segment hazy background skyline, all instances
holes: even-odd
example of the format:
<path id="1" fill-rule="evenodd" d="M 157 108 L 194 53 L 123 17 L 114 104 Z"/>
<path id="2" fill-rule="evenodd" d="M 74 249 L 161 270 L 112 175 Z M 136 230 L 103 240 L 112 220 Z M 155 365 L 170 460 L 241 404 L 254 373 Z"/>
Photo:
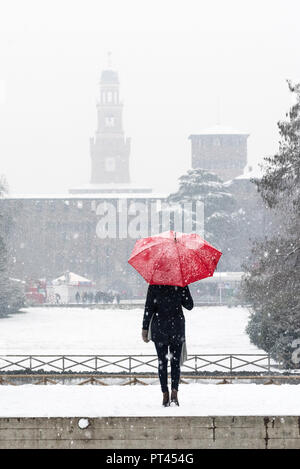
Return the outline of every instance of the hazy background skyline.
<path id="1" fill-rule="evenodd" d="M 278 146 L 277 120 L 284 119 L 292 101 L 286 79 L 300 82 L 299 31 L 300 4 L 298 0 L 226 0 L 194 1 L 158 0 L 61 1 L 1 0 L 0 8 L 0 173 L 6 176 L 12 193 L 66 193 L 70 187 L 88 183 L 90 179 L 89 139 L 96 131 L 96 104 L 99 94 L 100 72 L 107 67 L 107 52 L 112 51 L 112 66 L 119 72 L 124 110 L 124 134 L 132 139 L 130 165 L 132 182 L 151 186 L 157 191 L 166 193 L 177 189 L 177 178 L 191 167 L 190 135 L 219 122 L 249 133 L 248 146 L 248 164 L 255 166 L 263 157 L 274 153 Z"/>

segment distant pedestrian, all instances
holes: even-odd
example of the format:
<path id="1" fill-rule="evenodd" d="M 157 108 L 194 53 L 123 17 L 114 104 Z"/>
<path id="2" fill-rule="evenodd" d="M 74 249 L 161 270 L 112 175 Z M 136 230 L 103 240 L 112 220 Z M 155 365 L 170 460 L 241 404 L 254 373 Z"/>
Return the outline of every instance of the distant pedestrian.
<path id="1" fill-rule="evenodd" d="M 104 303 L 104 292 L 100 291 L 98 291 L 98 302 L 100 303 Z"/>
<path id="2" fill-rule="evenodd" d="M 83 303 L 87 303 L 88 299 L 88 297 L 87 292 L 84 292 L 82 296 L 82 299 Z"/>
<path id="3" fill-rule="evenodd" d="M 93 292 L 90 292 L 89 295 L 89 303 L 91 303 L 92 304 L 94 300 L 94 296 Z"/>
<path id="4" fill-rule="evenodd" d="M 75 294 L 75 298 L 78 305 L 80 301 L 80 294 L 77 290 L 76 296 Z"/>
<path id="5" fill-rule="evenodd" d="M 57 293 L 55 294 L 56 304 L 60 304 L 61 302 L 61 296 Z"/>
<path id="6" fill-rule="evenodd" d="M 103 292 L 103 303 L 108 303 L 109 301 L 109 296 L 107 292 Z"/>

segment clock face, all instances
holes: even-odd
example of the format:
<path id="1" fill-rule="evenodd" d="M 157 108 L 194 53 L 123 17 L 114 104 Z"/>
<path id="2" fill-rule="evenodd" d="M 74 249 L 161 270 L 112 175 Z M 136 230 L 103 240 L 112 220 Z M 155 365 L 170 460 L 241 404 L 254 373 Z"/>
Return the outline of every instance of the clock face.
<path id="1" fill-rule="evenodd" d="M 108 127 L 114 127 L 115 123 L 115 120 L 113 116 L 109 116 L 105 117 L 105 126 Z"/>
<path id="2" fill-rule="evenodd" d="M 115 158 L 113 157 L 107 157 L 105 160 L 105 170 L 109 172 L 111 172 L 115 171 L 116 165 Z"/>

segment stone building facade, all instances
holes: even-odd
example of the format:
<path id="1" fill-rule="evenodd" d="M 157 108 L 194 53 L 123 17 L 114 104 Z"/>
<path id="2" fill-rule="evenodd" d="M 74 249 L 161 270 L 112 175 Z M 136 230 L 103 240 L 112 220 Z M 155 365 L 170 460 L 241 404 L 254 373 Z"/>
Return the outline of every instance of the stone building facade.
<path id="1" fill-rule="evenodd" d="M 225 182 L 243 174 L 247 164 L 247 139 L 249 134 L 237 131 L 230 128 L 217 125 L 202 131 L 197 134 L 193 134 L 188 137 L 191 141 L 192 169 L 202 168 L 214 172 Z"/>
<path id="2" fill-rule="evenodd" d="M 159 212 L 162 198 L 159 194 L 147 197 L 141 194 L 89 195 L 66 195 L 64 196 L 43 197 L 39 196 L 29 196 L 25 197 L 11 196 L 0 199 L 0 214 L 5 212 L 7 221 L 5 240 L 10 252 L 12 263 L 10 267 L 10 276 L 24 280 L 45 278 L 48 282 L 69 270 L 93 280 L 99 289 L 116 289 L 124 295 L 143 297 L 147 284 L 127 262 L 137 238 L 129 235 L 139 224 L 147 211 L 148 234 L 151 235 L 151 207 L 156 206 Z M 107 214 L 111 207 L 117 218 L 111 220 L 112 228 L 107 227 Z M 122 214 L 122 210 L 126 210 L 126 215 Z"/>

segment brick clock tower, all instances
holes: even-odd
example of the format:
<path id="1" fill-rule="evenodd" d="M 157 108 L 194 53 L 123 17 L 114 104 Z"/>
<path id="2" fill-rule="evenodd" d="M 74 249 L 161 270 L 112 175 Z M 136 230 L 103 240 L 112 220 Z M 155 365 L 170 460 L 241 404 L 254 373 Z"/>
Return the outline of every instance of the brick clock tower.
<path id="1" fill-rule="evenodd" d="M 91 184 L 130 184 L 129 167 L 130 145 L 130 139 L 124 136 L 122 120 L 123 103 L 120 101 L 119 92 L 119 80 L 118 73 L 110 69 L 102 71 L 100 83 L 100 99 L 97 104 L 97 129 L 94 137 L 90 138 L 91 170 Z"/>

